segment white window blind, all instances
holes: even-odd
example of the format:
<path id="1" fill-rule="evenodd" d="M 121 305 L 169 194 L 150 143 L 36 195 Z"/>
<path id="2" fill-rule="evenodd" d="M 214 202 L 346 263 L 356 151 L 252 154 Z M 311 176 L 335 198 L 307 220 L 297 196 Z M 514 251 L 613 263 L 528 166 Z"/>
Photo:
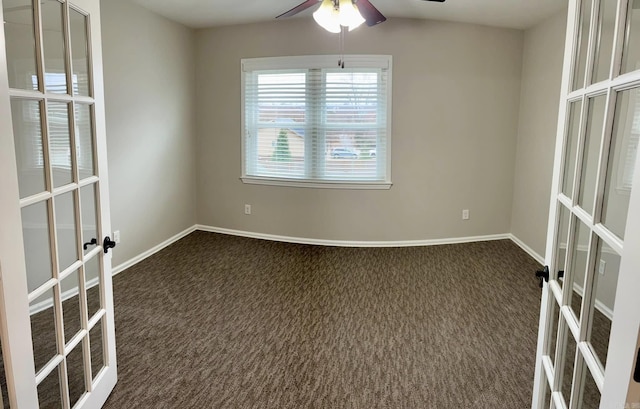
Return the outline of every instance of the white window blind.
<path id="1" fill-rule="evenodd" d="M 250 183 L 305 184 L 355 187 L 388 188 L 390 184 L 389 169 L 390 56 L 346 56 L 346 69 L 337 68 L 337 57 L 331 56 L 289 57 L 243 60 L 243 75 L 244 89 L 243 180 Z"/>
<path id="2" fill-rule="evenodd" d="M 50 163 L 53 168 L 70 169 L 72 165 L 71 156 L 71 145 L 69 123 L 70 106 L 65 103 L 55 102 L 49 104 L 47 113 Z M 82 108 L 77 105 L 75 111 L 77 164 L 81 171 L 86 170 L 92 173 L 93 161 L 92 143 L 80 144 L 80 129 L 86 133 L 91 134 L 91 115 L 87 105 Z M 26 163 L 33 167 L 40 168 L 44 167 L 44 152 L 42 148 L 42 138 L 40 112 L 40 104 L 30 104 L 28 112 L 24 113 L 23 121 L 34 129 L 32 143 L 34 147 L 27 150 L 34 157 L 26 158 Z M 45 80 L 49 86 L 61 93 L 66 93 L 66 79 L 65 74 L 57 73 L 45 73 Z M 78 95 L 78 84 L 77 75 L 72 75 L 74 93 Z M 33 75 L 32 80 L 33 90 L 38 91 L 37 76 Z"/>

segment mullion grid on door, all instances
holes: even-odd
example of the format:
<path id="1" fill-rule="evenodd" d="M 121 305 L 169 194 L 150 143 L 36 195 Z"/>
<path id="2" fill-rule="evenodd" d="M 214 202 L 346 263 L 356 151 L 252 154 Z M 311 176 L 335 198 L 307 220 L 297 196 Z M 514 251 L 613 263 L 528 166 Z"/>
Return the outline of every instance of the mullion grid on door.
<path id="1" fill-rule="evenodd" d="M 60 312 L 56 327 L 57 335 L 59 340 L 63 340 L 59 347 L 59 352 L 64 358 L 60 366 L 60 371 L 59 380 L 61 388 L 62 404 L 64 409 L 70 408 L 70 402 L 68 376 L 68 363 L 66 358 L 69 352 L 66 347 L 64 337 L 64 319 L 63 315 L 61 287 L 62 278 L 58 276 L 58 283 L 55 288 L 56 299 L 56 307 Z M 72 96 L 72 85 L 71 66 L 69 32 L 69 25 L 68 6 L 66 2 L 58 0 L 62 5 L 62 12 L 63 44 L 65 64 L 65 71 L 67 94 Z M 77 169 L 75 157 L 75 145 L 73 136 L 73 119 L 72 104 L 66 103 L 69 131 L 71 155 L 72 175 L 72 182 L 78 183 L 77 174 Z M 79 248 L 78 233 L 80 225 L 78 222 L 79 211 L 78 207 L 79 203 L 78 191 L 76 187 L 72 192 L 75 223 L 76 249 L 76 256 L 80 255 Z M 54 224 L 56 231 L 58 224 L 54 218 Z M 59 250 L 60 246 L 56 240 L 56 246 Z"/>
<path id="2" fill-rule="evenodd" d="M 67 86 L 67 92 L 71 97 L 69 119 L 71 153 L 73 174 L 73 181 L 77 184 L 74 193 L 74 203 L 76 232 L 76 253 L 81 260 L 85 259 L 83 248 L 82 207 L 80 192 L 80 176 L 78 162 L 77 142 L 76 109 L 75 93 L 73 78 L 73 65 L 71 41 L 70 16 L 70 8 L 69 3 L 65 1 L 63 11 L 65 51 Z M 84 384 L 83 396 L 87 390 L 91 390 L 90 383 L 91 375 L 90 370 L 87 338 L 89 333 L 85 284 L 85 271 L 84 262 L 82 262 L 78 273 L 78 289 L 80 304 L 81 323 L 80 340 L 65 349 L 65 357 L 81 343 L 83 357 L 82 361 Z M 67 360 L 65 358 L 65 373 L 64 382 L 67 387 L 65 409 L 71 407 L 68 382 L 69 378 Z"/>
<path id="3" fill-rule="evenodd" d="M 560 188 L 560 207 L 565 201 L 570 211 L 569 231 L 566 254 L 564 282 L 560 307 L 560 321 L 558 325 L 558 332 L 552 389 L 556 405 L 566 406 L 564 400 L 559 398 L 562 388 L 566 349 L 568 337 L 574 337 L 577 345 L 581 339 L 582 326 L 568 304 L 573 291 L 573 266 L 575 262 L 573 249 L 580 220 L 575 213 L 579 194 L 582 173 L 589 109 L 592 101 L 584 91 L 586 84 L 590 84 L 593 74 L 597 22 L 599 17 L 600 5 L 600 0 L 586 0 L 579 3 L 577 12 L 579 24 L 575 26 L 578 31 L 574 46 L 572 77 L 569 83 L 573 87 L 577 64 L 579 64 L 580 44 L 584 39 L 582 15 L 582 8 L 590 1 L 591 5 L 591 13 L 589 17 L 588 42 L 585 63 L 585 69 L 584 82 L 574 94 L 573 98 L 567 100 L 567 110 L 572 102 L 581 101 L 581 106 L 574 168 L 566 170 L 573 173 L 573 185 L 570 189 L 571 197 L 566 197 Z M 578 399 L 572 398 L 581 392 L 583 382 L 574 382 L 584 378 L 583 373 L 584 369 L 578 347 L 576 347 L 571 397 L 564 397 L 569 400 L 569 405 Z M 567 154 L 571 148 L 571 136 L 568 131 L 571 125 L 572 118 L 568 115 L 565 130 L 565 139 L 562 157 L 564 163 L 567 159 Z M 563 174 L 559 182 L 561 187 L 567 175 Z M 581 309 L 584 310 L 585 297 L 583 293 Z M 590 234 L 590 244 L 589 255 L 591 254 L 592 234 Z M 585 314 L 581 313 L 580 319 L 584 319 Z M 588 273 L 584 280 L 588 280 Z M 591 227 L 592 223 L 586 224 Z"/>
<path id="4" fill-rule="evenodd" d="M 58 369 L 60 391 L 63 408 L 66 409 L 70 407 L 66 359 L 62 359 L 66 354 L 64 334 L 64 321 L 62 305 L 62 297 L 60 285 L 62 279 L 73 272 L 76 263 L 64 272 L 60 272 L 60 263 L 58 254 L 59 244 L 57 236 L 57 223 L 55 208 L 55 198 L 66 192 L 66 188 L 61 192 L 54 193 L 53 170 L 51 159 L 51 147 L 48 111 L 49 100 L 46 94 L 43 40 L 42 13 L 39 1 L 34 3 L 36 23 L 36 55 L 38 78 L 38 90 L 44 95 L 40 103 L 45 175 L 45 189 L 52 193 L 46 198 L 48 217 L 50 226 L 48 230 L 54 277 L 47 284 L 54 289 L 53 305 L 55 321 L 57 352 L 58 358 L 52 359 L 56 366 L 50 365 L 45 366 L 38 375 L 40 384 L 53 370 Z M 69 108 L 74 108 L 65 100 L 66 104 L 70 135 L 70 146 L 72 154 L 72 167 L 76 189 L 71 189 L 75 214 L 76 254 L 78 254 L 79 209 L 79 200 L 77 188 L 78 181 L 75 148 L 73 112 L 69 112 Z M 65 69 L 67 80 L 67 91 L 69 92 L 71 86 L 70 63 L 70 44 L 68 32 L 68 8 L 63 2 L 63 27 L 64 31 Z"/>
<path id="5" fill-rule="evenodd" d="M 561 145 L 560 164 L 561 176 L 558 180 L 558 195 L 556 203 L 556 231 L 553 236 L 558 240 L 559 206 L 566 206 L 570 211 L 569 231 L 574 232 L 574 225 L 579 217 L 591 230 L 590 253 L 594 253 L 598 240 L 593 239 L 595 232 L 599 238 L 621 253 L 622 249 L 622 242 L 599 223 L 602 211 L 604 182 L 606 178 L 607 165 L 617 94 L 611 90 L 624 84 L 628 87 L 631 80 L 640 83 L 640 73 L 627 74 L 619 77 L 624 46 L 625 33 L 629 26 L 628 19 L 631 2 L 627 0 L 620 0 L 617 11 L 610 68 L 609 79 L 594 85 L 584 86 L 591 83 L 596 62 L 594 57 L 598 38 L 596 33 L 602 19 L 602 1 L 594 0 L 592 4 L 590 28 L 590 43 L 588 47 L 583 88 L 572 92 L 579 56 L 579 49 L 582 33 L 581 8 L 585 6 L 583 1 L 577 1 L 576 6 L 571 8 L 576 14 L 569 16 L 570 27 L 574 31 L 569 72 L 568 80 L 565 86 L 570 87 L 566 100 L 565 113 L 569 111 L 571 102 L 582 101 L 581 117 L 585 111 L 585 97 L 604 93 L 608 95 L 605 111 L 604 130 L 606 134 L 600 150 L 593 215 L 588 215 L 579 208 L 575 207 L 581 174 L 583 149 L 580 143 L 577 150 L 574 183 L 570 198 L 562 194 L 562 184 L 567 153 L 570 146 L 569 133 L 570 120 L 569 115 L 565 115 L 564 140 Z M 590 370 L 601 393 L 604 375 L 593 352 L 586 342 L 578 342 L 576 358 L 581 354 L 584 359 L 575 361 L 574 372 L 581 374 L 579 385 L 574 385 L 573 393 L 582 392 L 585 370 Z M 550 367 L 548 355 L 542 359 L 553 391 L 552 400 L 557 409 L 566 407 L 559 391 L 561 374 L 557 362 L 562 362 L 561 353 L 556 352 L 556 366 Z M 581 316 L 584 325 L 579 325 L 576 339 L 586 339 L 590 335 L 592 310 L 595 298 L 592 287 L 583 298 L 582 309 L 587 312 Z M 567 330 L 561 330 L 561 326 L 569 326 L 565 318 L 572 318 L 569 306 L 559 315 L 565 319 L 560 319 L 556 349 L 561 352 L 566 342 Z M 550 289 L 559 305 L 563 305 L 559 284 L 554 280 L 550 280 Z M 592 264 L 585 277 L 585 284 L 593 286 L 595 268 Z M 581 118 L 579 140 L 584 140 L 585 136 L 583 129 L 585 119 Z M 570 249 L 574 239 L 570 233 L 566 249 Z M 565 272 L 570 271 L 570 263 L 565 262 Z M 558 252 L 558 246 L 554 244 L 552 252 Z M 552 254 L 552 263 L 556 263 L 556 255 Z M 550 337 L 548 327 L 545 336 Z M 591 264 L 596 257 L 590 256 Z M 569 250 L 565 256 L 569 259 Z M 547 314 L 552 309 L 546 308 Z"/>
<path id="6" fill-rule="evenodd" d="M 101 258 L 102 245 L 99 240 L 95 252 L 86 254 L 81 253 L 83 258 L 83 264 L 80 270 L 80 283 L 82 318 L 82 325 L 86 330 L 86 338 L 83 344 L 83 350 L 85 385 L 90 394 L 94 388 L 91 360 L 90 332 L 95 325 L 102 325 L 105 312 L 102 308 L 104 304 L 104 289 L 102 263 L 98 262 L 99 270 L 98 274 L 99 286 L 100 309 L 93 318 L 88 316 L 88 305 L 86 281 L 86 262 L 94 257 Z M 74 88 L 72 96 L 74 101 L 73 111 L 74 123 L 77 103 L 79 101 L 87 104 L 89 108 L 91 140 L 91 155 L 93 159 L 92 163 L 93 167 L 92 171 L 94 182 L 94 198 L 96 205 L 96 234 L 98 238 L 104 237 L 102 230 L 102 207 L 98 205 L 101 201 L 99 174 L 99 156 L 97 151 L 95 111 L 94 99 L 93 57 L 92 47 L 86 46 L 88 68 L 87 69 L 89 97 L 77 96 Z M 77 11 L 85 17 L 85 31 L 87 44 L 91 44 L 91 20 L 90 15 L 80 8 L 68 4 L 68 9 Z M 103 361 L 108 363 L 107 356 L 108 348 L 103 348 Z M 74 128 L 74 135 L 77 141 L 78 137 L 75 133 L 78 128 Z M 106 334 L 104 327 L 101 333 Z M 79 233 L 83 234 L 82 228 Z M 78 179 L 79 177 L 79 166 L 78 168 Z"/>
<path id="7" fill-rule="evenodd" d="M 622 0 L 616 20 L 617 28 L 614 35 L 614 46 L 610 71 L 610 79 L 591 86 L 587 89 L 575 91 L 572 96 L 577 99 L 581 94 L 583 98 L 606 94 L 607 98 L 598 165 L 593 215 L 589 215 L 578 208 L 573 208 L 572 212 L 588 226 L 591 231 L 590 235 L 589 254 L 585 278 L 581 320 L 579 324 L 579 334 L 575 365 L 573 386 L 570 409 L 577 409 L 581 403 L 585 379 L 587 370 L 591 372 L 593 378 L 601 394 L 602 393 L 604 378 L 604 371 L 588 341 L 591 334 L 596 295 L 596 284 L 598 278 L 595 273 L 596 253 L 600 241 L 610 244 L 612 248 L 621 251 L 622 243 L 617 241 L 613 234 L 607 234 L 607 230 L 600 222 L 603 207 L 606 176 L 618 92 L 624 89 L 628 89 L 637 84 L 638 80 L 631 78 L 625 83 L 619 84 L 613 79 L 619 71 L 621 64 L 623 47 L 620 34 L 625 32 L 619 22 L 629 20 L 624 16 L 630 5 L 630 1 Z M 581 181 L 584 146 L 579 142 L 573 191 L 571 204 L 575 206 Z M 587 60 L 588 68 L 585 74 L 585 84 L 589 83 L 595 61 Z M 600 24 L 601 16 L 594 14 L 592 20 Z M 585 137 L 582 127 L 579 141 L 583 141 Z M 594 8 L 594 12 L 600 11 L 601 7 Z M 577 359 L 580 355 L 584 359 Z M 585 107 L 583 104 L 583 116 Z"/>

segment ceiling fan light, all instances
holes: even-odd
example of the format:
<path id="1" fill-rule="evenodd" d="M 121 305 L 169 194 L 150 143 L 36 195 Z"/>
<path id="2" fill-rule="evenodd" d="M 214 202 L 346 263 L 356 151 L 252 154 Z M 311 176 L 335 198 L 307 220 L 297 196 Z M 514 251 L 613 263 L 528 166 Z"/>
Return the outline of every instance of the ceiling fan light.
<path id="1" fill-rule="evenodd" d="M 339 23 L 343 26 L 348 27 L 350 32 L 351 31 L 359 26 L 366 21 L 361 15 L 357 7 L 353 4 L 352 0 L 339 0 Z"/>
<path id="2" fill-rule="evenodd" d="M 337 11 L 335 7 L 333 0 L 323 0 L 319 8 L 313 13 L 313 17 L 316 22 L 322 27 L 326 30 L 332 33 L 340 33 L 341 29 L 339 21 L 338 9 Z"/>

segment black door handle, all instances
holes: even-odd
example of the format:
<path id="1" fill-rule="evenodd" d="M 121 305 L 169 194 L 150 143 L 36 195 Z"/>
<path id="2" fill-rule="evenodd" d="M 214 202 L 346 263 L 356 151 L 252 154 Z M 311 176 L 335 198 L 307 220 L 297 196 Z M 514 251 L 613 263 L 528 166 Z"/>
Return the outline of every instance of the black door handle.
<path id="1" fill-rule="evenodd" d="M 108 253 L 108 250 L 116 247 L 116 242 L 111 240 L 109 236 L 106 236 L 103 242 L 104 253 Z"/>
<path id="2" fill-rule="evenodd" d="M 87 250 L 89 245 L 97 245 L 97 240 L 96 238 L 92 238 L 90 242 L 84 243 L 83 248 L 85 250 Z"/>
<path id="3" fill-rule="evenodd" d="M 637 355 L 637 359 L 633 378 L 635 382 L 640 383 L 640 350 L 639 348 Z"/>
<path id="4" fill-rule="evenodd" d="M 540 280 L 539 283 L 540 288 L 543 288 L 543 279 L 545 283 L 549 281 L 549 270 L 548 266 L 544 266 L 543 270 L 536 271 L 535 276 Z"/>

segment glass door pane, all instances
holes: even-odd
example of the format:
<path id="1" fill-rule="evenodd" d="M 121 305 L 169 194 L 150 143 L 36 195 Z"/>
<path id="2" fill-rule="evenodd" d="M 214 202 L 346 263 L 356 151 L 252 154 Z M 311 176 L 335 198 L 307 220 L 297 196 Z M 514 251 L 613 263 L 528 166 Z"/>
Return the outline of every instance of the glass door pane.
<path id="1" fill-rule="evenodd" d="M 57 237 L 59 272 L 61 273 L 78 260 L 78 251 L 76 225 L 76 202 L 74 192 L 68 192 L 55 198 L 56 231 Z"/>
<path id="2" fill-rule="evenodd" d="M 38 90 L 38 81 L 36 65 L 36 50 L 33 5 L 31 0 L 2 0 L 3 11 L 8 74 L 9 86 L 16 89 L 25 89 Z"/>
<path id="3" fill-rule="evenodd" d="M 572 249 L 572 256 L 569 266 L 569 270 L 565 276 L 566 284 L 563 291 L 568 293 L 567 306 L 568 304 L 580 322 L 581 316 L 581 306 L 583 293 L 584 289 L 585 275 L 588 261 L 591 230 L 581 221 L 577 219 L 575 234 Z"/>
<path id="4" fill-rule="evenodd" d="M 72 59 L 73 73 L 73 85 L 74 95 L 90 96 L 89 75 L 89 60 L 88 49 L 89 49 L 87 32 L 88 28 L 88 17 L 73 8 L 69 8 L 69 20 L 71 36 Z"/>
<path id="5" fill-rule="evenodd" d="M 575 179 L 575 169 L 580 131 L 581 112 L 582 106 L 582 101 L 571 102 L 569 109 L 569 124 L 567 137 L 565 145 L 565 153 L 562 192 L 571 199 L 573 196 L 573 183 Z"/>
<path id="6" fill-rule="evenodd" d="M 22 208 L 22 217 L 23 235 L 27 276 L 28 292 L 32 292 L 44 284 L 53 277 L 53 273 L 51 253 L 50 229 L 47 202 L 42 202 Z"/>
<path id="7" fill-rule="evenodd" d="M 600 405 L 601 397 L 600 392 L 591 373 L 584 360 L 581 357 L 581 364 L 583 368 L 583 381 L 582 394 L 580 398 L 580 403 L 576 406 L 581 409 L 599 409 Z"/>
<path id="8" fill-rule="evenodd" d="M 81 218 L 83 243 L 83 250 L 85 255 L 91 251 L 98 243 L 99 236 L 98 228 L 96 190 L 96 184 L 91 184 L 80 189 L 81 210 L 82 214 Z"/>
<path id="9" fill-rule="evenodd" d="M 82 328 L 82 319 L 83 313 L 80 300 L 80 290 L 79 271 L 75 270 L 66 276 L 61 282 L 62 305 L 64 334 L 65 343 L 68 344 L 72 339 Z"/>
<path id="10" fill-rule="evenodd" d="M 598 33 L 596 45 L 596 55 L 595 60 L 594 73 L 592 82 L 596 83 L 609 78 L 612 60 L 617 8 L 617 0 L 600 0 Z"/>
<path id="11" fill-rule="evenodd" d="M 38 399 L 40 408 L 53 409 L 62 408 L 61 388 L 60 377 L 61 368 L 57 367 L 37 387 Z"/>
<path id="12" fill-rule="evenodd" d="M 609 155 L 604 194 L 604 204 L 602 212 L 602 223 L 613 233 L 620 238 L 624 239 L 626 221 L 628 212 L 631 189 L 636 162 L 637 153 L 640 136 L 640 88 L 618 92 L 614 123 L 614 127 Z"/>
<path id="13" fill-rule="evenodd" d="M 558 234 L 556 240 L 555 273 L 555 277 L 558 281 L 559 285 L 562 287 L 564 282 L 565 268 L 567 252 L 569 232 L 570 212 L 562 203 L 558 203 L 558 207 L 560 213 L 558 221 Z"/>
<path id="14" fill-rule="evenodd" d="M 87 319 L 89 320 L 93 318 L 98 311 L 102 308 L 101 299 L 100 261 L 101 255 L 97 255 L 85 263 L 85 283 L 87 302 L 88 315 Z"/>
<path id="15" fill-rule="evenodd" d="M 606 102 L 607 98 L 605 94 L 597 97 L 589 99 L 589 104 L 587 118 L 587 128 L 585 138 L 581 176 L 579 188 L 578 204 L 586 211 L 592 215 L 595 202 L 596 182 L 600 152 L 600 146 L 602 139 L 605 115 Z"/>
<path id="16" fill-rule="evenodd" d="M 40 296 L 30 303 L 31 325 L 32 338 L 34 355 L 35 367 L 36 373 L 44 368 L 47 363 L 54 359 L 58 352 L 56 324 L 57 316 L 55 309 L 55 294 L 53 289 L 49 289 Z"/>
<path id="17" fill-rule="evenodd" d="M 71 156 L 72 150 L 71 135 L 69 121 L 69 104 L 60 102 L 49 102 L 47 105 L 47 117 L 49 141 L 49 154 L 52 170 L 54 188 L 60 187 L 73 182 L 73 172 Z"/>
<path id="18" fill-rule="evenodd" d="M 46 189 L 44 154 L 41 121 L 41 106 L 39 100 L 30 100 L 13 98 L 11 101 L 13 130 L 14 134 L 15 154 L 17 165 L 20 194 L 20 198 L 25 198 L 29 196 L 44 192 Z"/>
<path id="19" fill-rule="evenodd" d="M 67 76 L 65 52 L 65 42 L 63 16 L 64 9 L 63 4 L 56 0 L 41 0 L 41 9 L 42 29 L 45 76 L 45 92 L 67 94 Z"/>
<path id="20" fill-rule="evenodd" d="M 95 168 L 94 152 L 93 115 L 92 107 L 87 104 L 75 103 L 75 130 L 77 149 L 77 162 L 81 180 L 96 175 Z"/>
<path id="21" fill-rule="evenodd" d="M 628 73 L 640 69 L 640 0 L 629 0 L 629 7 L 626 32 L 627 32 L 627 36 L 624 47 L 622 66 L 622 73 Z"/>
<path id="22" fill-rule="evenodd" d="M 580 0 L 580 9 L 579 32 L 575 62 L 575 66 L 573 86 L 573 90 L 579 89 L 584 87 L 587 62 L 587 56 L 589 40 L 592 5 L 592 0 Z"/>
<path id="23" fill-rule="evenodd" d="M 614 310 L 621 258 L 612 248 L 606 245 L 604 241 L 599 240 L 598 248 L 596 256 L 596 270 L 593 294 L 596 297 L 592 307 L 592 323 L 589 341 L 604 371 L 606 364 L 612 321 Z"/>
<path id="24" fill-rule="evenodd" d="M 555 376 L 561 376 L 561 382 L 558 390 L 561 392 L 564 399 L 568 406 L 571 397 L 573 376 L 574 372 L 574 366 L 576 355 L 576 342 L 566 322 L 563 319 L 562 331 L 563 329 L 565 341 L 564 347 L 560 352 L 562 353 L 557 353 L 556 361 L 560 360 L 557 366 L 562 371 Z"/>
<path id="25" fill-rule="evenodd" d="M 104 318 L 101 318 L 90 331 L 89 336 L 90 348 L 91 364 L 92 382 L 95 382 L 96 377 L 99 375 L 101 370 L 105 367 L 104 342 L 104 336 L 105 334 L 103 330 Z"/>
<path id="26" fill-rule="evenodd" d="M 84 342 L 86 342 L 86 336 L 84 341 L 79 343 L 67 356 L 66 359 L 67 377 L 70 403 L 70 407 L 73 407 L 87 391 L 87 385 L 85 381 L 85 372 L 84 370 L 85 366 L 83 348 Z"/>

